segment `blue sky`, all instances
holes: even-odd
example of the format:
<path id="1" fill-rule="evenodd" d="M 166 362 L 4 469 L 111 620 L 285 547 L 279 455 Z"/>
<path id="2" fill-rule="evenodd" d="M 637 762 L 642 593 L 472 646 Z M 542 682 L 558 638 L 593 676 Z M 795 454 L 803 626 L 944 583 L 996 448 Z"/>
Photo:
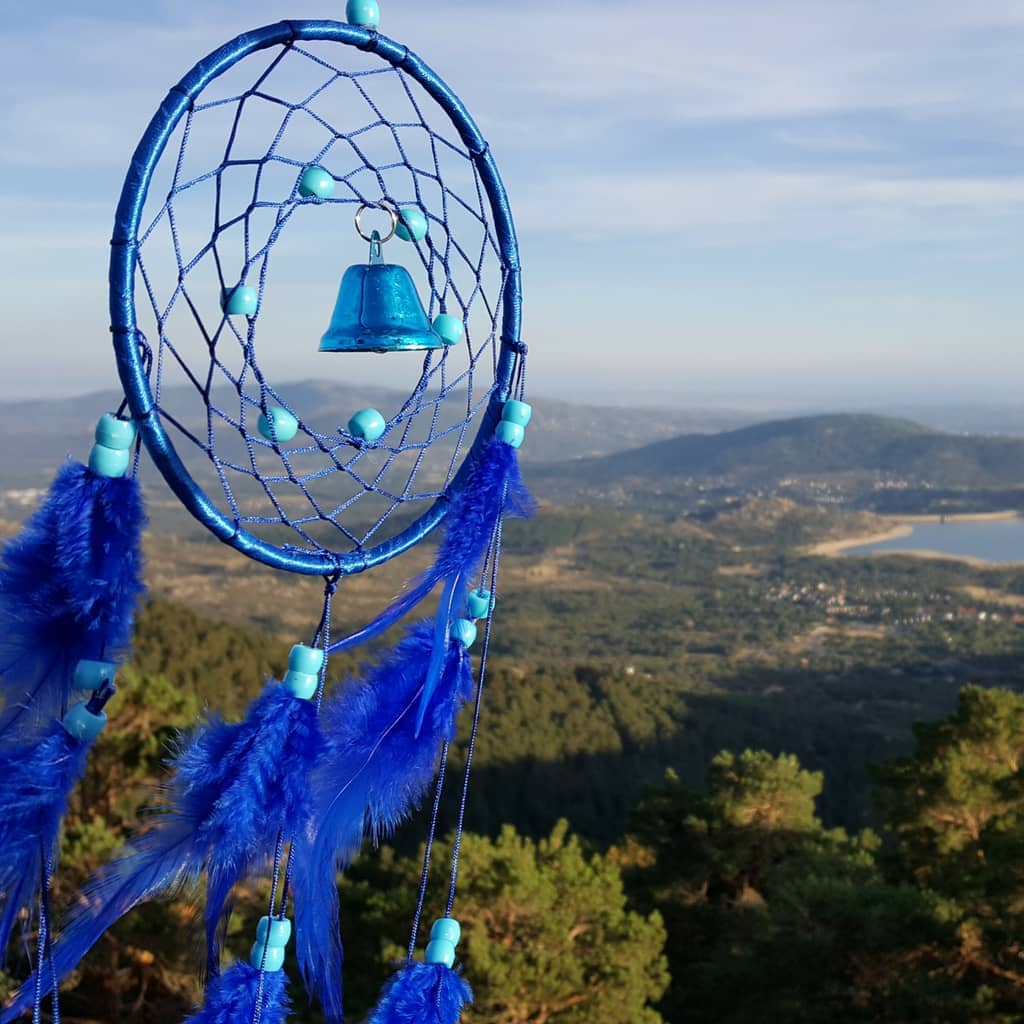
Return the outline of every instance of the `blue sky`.
<path id="1" fill-rule="evenodd" d="M 422 54 L 460 93 L 488 137 L 508 187 L 521 237 L 533 387 L 548 394 L 770 405 L 848 405 L 919 399 L 1016 399 L 1024 372 L 1024 4 L 1005 0 L 854 0 L 646 0 L 629 19 L 620 0 L 509 3 L 383 0 L 383 30 Z M 186 4 L 83 0 L 74 4 L 17 7 L 0 41 L 0 300 L 0 400 L 83 391 L 113 382 L 106 318 L 106 262 L 112 212 L 131 150 L 165 90 L 201 55 L 245 28 L 291 16 L 339 17 L 342 0 L 291 5 L 253 0 Z M 313 339 L 294 376 L 316 372 L 315 340 L 329 311 L 296 310 L 295 330 Z"/>

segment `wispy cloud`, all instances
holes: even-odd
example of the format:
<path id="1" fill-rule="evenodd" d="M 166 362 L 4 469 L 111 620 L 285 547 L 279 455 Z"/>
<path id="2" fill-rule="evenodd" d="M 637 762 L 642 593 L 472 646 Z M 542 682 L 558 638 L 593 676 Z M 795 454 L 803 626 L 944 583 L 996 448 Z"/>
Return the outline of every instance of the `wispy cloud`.
<path id="1" fill-rule="evenodd" d="M 990 319 L 1019 308 L 1019 292 L 991 282 L 1011 279 L 1010 263 L 1024 254 L 1024 69 L 1024 5 L 1018 0 L 714 0 L 646 0 L 625 18 L 620 0 L 522 0 L 514 5 L 491 0 L 386 0 L 383 30 L 413 47 L 460 92 L 491 141 L 511 193 L 523 241 L 557 265 L 560 240 L 650 237 L 668 253 L 676 239 L 727 246 L 738 257 L 767 241 L 813 241 L 822 262 L 815 270 L 842 290 L 844 249 L 860 245 L 871 252 L 875 293 L 859 305 L 876 310 L 875 334 L 885 337 L 885 278 L 899 244 L 932 242 L 956 266 L 966 303 L 973 282 Z M 102 271 L 87 253 L 104 249 L 121 177 L 145 124 L 170 85 L 203 54 L 244 28 L 288 16 L 278 0 L 220 0 L 215 4 L 92 0 L 75 8 L 44 7 L 10 25 L 0 40 L 0 135 L 0 277 L 12 292 L 4 301 L 34 316 L 45 307 L 46 276 L 91 282 Z M 922 300 L 898 325 L 913 353 L 950 326 Z M 555 309 L 562 300 L 559 279 L 531 283 L 531 308 Z M 338 18 L 343 0 L 308 0 L 301 13 L 308 17 Z M 600 326 L 609 338 L 622 337 L 626 325 L 609 315 Z M 782 340 L 794 327 L 781 311 L 771 333 Z M 104 333 L 102 295 L 87 329 Z M 948 277 L 920 280 L 922 292 L 947 288 Z M 594 365 L 616 362 L 609 343 Z M 570 271 L 579 280 L 589 269 L 577 264 Z M 706 332 L 724 352 L 728 340 Z M 610 250 L 594 247 L 595 263 Z"/>
<path id="2" fill-rule="evenodd" d="M 633 19 L 618 14 L 622 5 L 592 0 L 567 0 L 556 7 L 536 0 L 509 5 L 390 0 L 385 27 L 414 46 L 458 87 L 465 85 L 481 118 L 521 121 L 525 112 L 547 145 L 580 131 L 577 121 L 613 134 L 622 123 L 738 119 L 781 119 L 865 111 L 895 111 L 907 117 L 1003 119 L 1024 109 L 1018 61 L 1024 30 L 1021 5 L 990 0 L 965 5 L 959 0 L 906 0 L 899 4 L 872 0 L 778 0 L 770 4 L 725 0 L 714 4 L 648 0 Z M 281 17 L 278 3 L 228 0 L 213 7 L 155 5 L 151 23 L 122 24 L 117 3 L 110 2 L 110 18 L 51 14 L 32 29 L 6 34 L 0 45 L 6 76 L 21 85 L 8 108 L 10 144 L 14 154 L 41 153 L 41 145 L 68 131 L 95 139 L 87 153 L 102 154 L 112 133 L 122 130 L 136 112 L 152 109 L 153 97 L 217 39 L 230 37 L 242 24 Z M 334 0 L 311 13 L 336 17 Z M 109 126 L 97 134 L 77 129 L 83 123 Z"/>
<path id="3" fill-rule="evenodd" d="M 835 241 L 854 239 L 888 242 L 895 240 L 935 241 L 1008 236 L 1008 217 L 1024 232 L 1024 176 L 1000 179 L 915 178 L 885 179 L 835 173 L 821 174 L 758 171 L 694 174 L 682 170 L 678 173 L 616 175 L 584 174 L 575 178 L 572 189 L 557 193 L 528 193 L 518 204 L 519 219 L 527 229 L 545 233 L 568 232 L 579 238 L 610 238 L 639 231 L 646 237 L 673 236 L 697 230 L 756 226 L 760 238 L 832 237 Z"/>

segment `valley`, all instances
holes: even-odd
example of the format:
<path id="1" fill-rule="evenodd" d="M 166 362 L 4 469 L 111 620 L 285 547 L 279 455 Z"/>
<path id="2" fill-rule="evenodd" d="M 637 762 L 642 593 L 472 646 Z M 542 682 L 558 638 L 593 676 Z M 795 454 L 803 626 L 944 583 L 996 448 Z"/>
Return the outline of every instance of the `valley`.
<path id="1" fill-rule="evenodd" d="M 672 978 L 704 962 L 682 939 L 694 925 L 674 925 L 682 905 L 645 878 L 644 817 L 667 791 L 686 805 L 715 780 L 724 756 L 772 758 L 779 771 L 792 762 L 814 783 L 813 828 L 860 843 L 885 824 L 878 797 L 878 772 L 915 750 L 915 724 L 948 717 L 971 686 L 1024 694 L 1024 567 L 899 555 L 853 557 L 850 544 L 960 509 L 1000 508 L 1008 516 L 1024 474 L 991 462 L 1009 441 L 971 443 L 904 423 L 860 417 L 821 417 L 662 440 L 612 455 L 596 455 L 582 428 L 573 460 L 526 457 L 526 477 L 541 501 L 534 520 L 507 522 L 478 745 L 465 817 L 471 842 L 499 844 L 512 828 L 523 842 L 553 843 L 567 826 L 592 855 L 622 868 L 639 903 L 667 914 Z M 210 707 L 236 718 L 269 677 L 283 674 L 290 644 L 308 641 L 322 601 L 323 581 L 279 574 L 235 554 L 188 519 L 146 467 L 151 525 L 145 543 L 148 591 L 113 723 L 72 813 L 64 857 L 71 879 L 82 874 L 130 832 L 177 734 Z M 434 557 L 430 539 L 399 560 L 342 581 L 335 599 L 334 636 L 362 626 Z M 159 990 L 174 1008 L 188 1001 L 173 979 L 190 976 L 180 939 L 144 913 L 113 936 L 127 994 L 136 990 L 139 946 L 166 965 Z M 345 899 L 359 902 L 362 872 L 406 870 L 416 860 L 423 822 L 417 817 L 397 831 L 380 861 L 360 862 Z M 0 535 L 11 535 L 46 483 L 34 476 L 15 485 L 1 478 Z M 386 969 L 380 948 L 356 939 L 350 953 L 372 979 Z M 458 787 L 447 787 L 439 808 L 442 829 L 450 828 L 458 810 Z M 337 683 L 370 655 L 333 657 L 329 676 Z M 82 976 L 83 1001 L 106 984 L 99 961 Z M 467 755 L 465 721 L 449 758 L 449 772 L 460 773 Z M 260 894 L 241 891 L 240 915 L 256 915 Z M 358 1010 L 377 988 L 374 982 L 349 994 Z M 666 1020 L 690 1021 L 668 996 Z M 894 493 L 914 512 L 888 513 Z M 401 635 L 395 628 L 378 641 L 387 647 Z M 184 923 L 193 910 L 174 904 Z"/>

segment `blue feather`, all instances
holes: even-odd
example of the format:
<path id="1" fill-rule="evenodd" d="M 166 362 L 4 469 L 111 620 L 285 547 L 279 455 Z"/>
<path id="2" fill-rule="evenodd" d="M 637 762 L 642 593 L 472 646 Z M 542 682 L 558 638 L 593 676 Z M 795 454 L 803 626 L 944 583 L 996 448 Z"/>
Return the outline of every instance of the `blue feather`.
<path id="1" fill-rule="evenodd" d="M 244 722 L 229 725 L 216 718 L 201 727 L 175 759 L 176 774 L 168 787 L 167 806 L 156 815 L 155 825 L 94 877 L 77 904 L 52 951 L 56 977 L 64 978 L 113 924 L 140 903 L 195 885 L 205 868 L 209 879 L 205 917 L 210 971 L 216 973 L 219 949 L 218 928 L 232 886 L 237 880 L 272 857 L 280 831 L 287 835 L 304 828 L 310 816 L 309 773 L 323 746 L 315 705 L 292 695 L 287 688 L 272 682 L 251 706 Z M 35 975 L 22 985 L 0 1019 L 5 1024 L 32 1003 Z M 44 971 L 44 986 L 52 986 L 50 969 Z"/>
<path id="2" fill-rule="evenodd" d="M 470 986 L 460 974 L 442 964 L 427 964 L 412 960 L 388 981 L 378 1005 L 366 1024 L 458 1024 L 464 1007 L 472 1002 L 472 992 Z"/>
<path id="3" fill-rule="evenodd" d="M 419 736 L 434 693 L 438 685 L 447 657 L 450 639 L 449 634 L 452 621 L 456 597 L 461 593 L 462 576 L 457 572 L 446 581 L 435 617 L 432 650 L 424 682 L 419 699 L 415 727 L 415 736 Z"/>
<path id="4" fill-rule="evenodd" d="M 18 534 L 4 545 L 0 558 L 0 689 L 5 701 L 0 717 L 0 738 L 14 743 L 20 734 L 61 717 L 67 705 L 78 660 L 113 658 L 130 642 L 134 608 L 142 591 L 140 539 L 145 517 L 139 486 L 134 478 L 101 478 L 79 463 L 68 463 L 60 469 L 43 503 Z"/>
<path id="5" fill-rule="evenodd" d="M 9 749 L 0 755 L 0 897 L 3 901 L 3 913 L 0 919 L 0 963 L 19 912 L 31 904 L 39 890 L 46 862 L 56 856 L 61 821 L 66 810 L 69 794 L 83 773 L 89 744 L 72 737 L 60 723 L 55 723 L 41 740 L 32 747 Z"/>
<path id="6" fill-rule="evenodd" d="M 526 518 L 533 514 L 535 503 L 522 480 L 516 449 L 497 440 L 492 440 L 484 448 L 465 485 L 451 500 L 451 505 L 444 519 L 444 536 L 434 563 L 410 584 L 409 589 L 376 618 L 360 630 L 332 644 L 329 651 L 335 653 L 355 647 L 380 635 L 407 615 L 430 594 L 442 580 L 450 580 L 457 576 L 469 581 L 475 575 L 490 543 L 499 517 Z"/>
<path id="7" fill-rule="evenodd" d="M 285 1024 L 290 1008 L 286 986 L 287 977 L 283 971 L 261 973 L 258 969 L 243 961 L 238 961 L 218 977 L 211 980 L 207 988 L 203 1007 L 188 1017 L 184 1024 L 250 1024 L 257 1019 L 263 1024 Z"/>
<path id="8" fill-rule="evenodd" d="M 376 841 L 387 835 L 414 810 L 433 779 L 441 743 L 454 737 L 457 714 L 474 689 L 470 658 L 461 644 L 449 644 L 442 676 L 427 709 L 426 727 L 416 736 L 416 711 L 434 645 L 434 622 L 429 620 L 411 628 L 407 636 L 377 664 L 366 670 L 365 681 L 352 681 L 325 703 L 321 720 L 328 747 L 310 780 L 315 799 L 311 840 L 297 842 L 293 850 L 296 926 L 299 962 L 309 991 L 316 994 L 329 1020 L 341 1019 L 339 913 L 336 874 L 357 855 L 366 831 Z"/>

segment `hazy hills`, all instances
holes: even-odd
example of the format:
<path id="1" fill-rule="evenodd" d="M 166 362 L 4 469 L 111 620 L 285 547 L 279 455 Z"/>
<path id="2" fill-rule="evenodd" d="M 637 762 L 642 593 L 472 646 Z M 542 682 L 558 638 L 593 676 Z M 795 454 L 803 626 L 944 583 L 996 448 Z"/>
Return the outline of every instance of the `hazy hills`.
<path id="1" fill-rule="evenodd" d="M 523 456 L 528 479 L 540 497 L 559 502 L 613 505 L 627 509 L 667 514 L 711 508 L 735 498 L 756 495 L 780 496 L 806 502 L 906 512 L 965 507 L 1009 507 L 1024 502 L 1024 438 L 946 433 L 909 420 L 869 414 L 815 415 L 753 423 L 740 410 L 621 408 L 539 399 Z M 57 464 L 69 454 L 84 458 L 98 412 L 115 407 L 120 397 L 111 391 L 71 399 L 0 404 L 0 428 L 6 441 L 0 450 L 0 492 L 45 486 Z M 309 381 L 282 386 L 281 391 L 309 422 L 327 432 L 360 407 L 398 408 L 405 396 L 394 390 Z M 201 435 L 206 434 L 200 406 L 196 402 L 182 424 Z M 217 489 L 208 462 L 190 461 L 198 480 Z M 187 407 L 188 393 L 171 391 L 163 397 L 170 408 Z M 442 408 L 438 430 L 459 417 L 459 410 Z M 159 480 L 147 473 L 155 498 Z"/>
<path id="2" fill-rule="evenodd" d="M 905 420 L 877 416 L 836 414 L 774 421 L 708 435 L 687 434 L 607 456 L 569 460 L 533 467 L 533 479 L 541 492 L 563 500 L 591 500 L 609 497 L 624 505 L 652 506 L 720 490 L 749 491 L 788 489 L 799 495 L 842 503 L 863 498 L 865 493 L 886 489 L 963 490 L 1005 489 L 1024 485 L 1024 439 L 944 434 Z"/>
<path id="3" fill-rule="evenodd" d="M 547 398 L 537 402 L 528 455 L 530 463 L 606 454 L 687 432 L 716 431 L 754 421 L 754 415 L 736 410 L 622 408 L 574 403 Z M 96 420 L 102 412 L 116 408 L 122 397 L 113 390 L 67 399 L 0 403 L 0 434 L 5 442 L 0 448 L 0 489 L 41 486 L 51 475 L 55 466 L 69 454 L 82 458 L 87 454 Z M 407 395 L 392 389 L 304 381 L 281 386 L 281 392 L 306 420 L 325 432 L 345 422 L 354 411 L 371 405 L 384 411 L 400 408 Z M 167 408 L 193 410 L 180 416 L 183 426 L 205 434 L 198 404 L 192 401 L 192 393 L 183 389 L 171 389 L 163 396 Z M 442 410 L 440 429 L 462 416 L 456 409 Z"/>

